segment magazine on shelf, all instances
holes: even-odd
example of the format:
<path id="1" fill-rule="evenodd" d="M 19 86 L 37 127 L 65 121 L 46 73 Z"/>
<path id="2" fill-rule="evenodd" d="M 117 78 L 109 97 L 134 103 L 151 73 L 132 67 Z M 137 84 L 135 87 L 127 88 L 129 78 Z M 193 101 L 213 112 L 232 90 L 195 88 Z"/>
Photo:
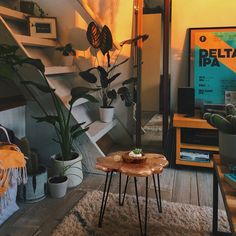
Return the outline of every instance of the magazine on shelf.
<path id="1" fill-rule="evenodd" d="M 211 152 L 198 150 L 182 149 L 181 148 L 180 154 L 180 158 L 181 160 L 197 162 L 210 162 L 211 154 Z"/>
<path id="2" fill-rule="evenodd" d="M 228 183 L 233 189 L 236 189 L 236 174 L 234 173 L 228 173 L 224 174 L 224 181 Z"/>

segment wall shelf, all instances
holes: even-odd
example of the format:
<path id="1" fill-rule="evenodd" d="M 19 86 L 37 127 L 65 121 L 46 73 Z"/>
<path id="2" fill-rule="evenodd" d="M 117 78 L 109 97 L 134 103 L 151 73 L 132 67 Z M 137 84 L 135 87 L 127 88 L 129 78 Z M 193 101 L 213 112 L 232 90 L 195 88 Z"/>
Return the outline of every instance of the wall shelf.
<path id="1" fill-rule="evenodd" d="M 16 20 L 25 21 L 27 20 L 27 16 L 30 16 L 27 14 L 23 13 L 19 11 L 13 10 L 12 9 L 1 6 L 0 7 L 0 15 L 5 18 L 10 19 Z"/>
<path id="2" fill-rule="evenodd" d="M 50 67 L 46 67 L 45 70 L 45 75 L 55 75 L 62 74 L 60 75 L 64 74 L 75 73 L 76 71 L 76 67 L 74 66 L 54 66 Z"/>

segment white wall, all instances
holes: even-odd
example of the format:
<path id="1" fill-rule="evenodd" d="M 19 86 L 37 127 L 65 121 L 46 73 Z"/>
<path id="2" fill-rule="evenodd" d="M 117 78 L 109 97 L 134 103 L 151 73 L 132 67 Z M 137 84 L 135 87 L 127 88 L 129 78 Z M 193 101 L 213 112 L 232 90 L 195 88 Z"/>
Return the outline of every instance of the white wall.
<path id="1" fill-rule="evenodd" d="M 172 109 L 175 110 L 176 108 L 177 92 L 177 88 L 183 86 L 187 86 L 188 76 L 188 40 L 187 29 L 197 27 L 206 27 L 235 26 L 236 22 L 236 16 L 235 12 L 236 6 L 236 1 L 234 0 L 220 1 L 222 0 L 199 0 L 195 1 L 183 0 L 173 0 L 172 3 L 171 30 L 171 49 L 170 54 L 171 60 L 170 64 L 171 76 L 171 101 Z"/>

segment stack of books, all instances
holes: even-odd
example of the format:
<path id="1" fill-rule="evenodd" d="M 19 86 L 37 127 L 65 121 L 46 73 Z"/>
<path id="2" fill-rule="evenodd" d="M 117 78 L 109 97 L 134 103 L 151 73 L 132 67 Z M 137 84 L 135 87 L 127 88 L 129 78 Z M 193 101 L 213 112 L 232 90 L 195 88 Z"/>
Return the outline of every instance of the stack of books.
<path id="1" fill-rule="evenodd" d="M 210 158 L 211 154 L 210 152 L 197 150 L 193 150 L 183 149 L 185 150 L 181 150 L 180 155 L 180 159 L 185 161 L 202 162 L 210 162 Z"/>
<path id="2" fill-rule="evenodd" d="M 228 173 L 224 174 L 224 181 L 228 183 L 233 189 L 236 189 L 236 174 L 234 173 Z"/>

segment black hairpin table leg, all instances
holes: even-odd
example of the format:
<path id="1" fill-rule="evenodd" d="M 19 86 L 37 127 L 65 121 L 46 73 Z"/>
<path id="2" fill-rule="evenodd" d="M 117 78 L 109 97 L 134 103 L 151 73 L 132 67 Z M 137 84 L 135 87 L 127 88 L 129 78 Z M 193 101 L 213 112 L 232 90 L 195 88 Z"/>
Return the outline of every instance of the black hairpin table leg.
<path id="1" fill-rule="evenodd" d="M 122 206 L 124 205 L 124 201 L 126 193 L 128 183 L 129 177 L 129 176 L 126 177 L 126 181 L 124 190 L 123 195 L 122 202 L 121 199 L 121 172 L 119 175 L 119 205 Z"/>
<path id="2" fill-rule="evenodd" d="M 102 200 L 100 211 L 100 213 L 98 227 L 102 227 L 103 216 L 104 216 L 106 205 L 107 201 L 110 188 L 113 172 L 114 171 L 110 172 L 110 179 L 109 176 L 109 172 L 106 173 L 106 178 L 104 188 Z M 107 185 L 108 179 L 109 177 L 109 182 L 107 187 Z"/>
<path id="3" fill-rule="evenodd" d="M 155 179 L 155 175 L 153 173 L 153 179 L 154 187 L 156 198 L 158 209 L 158 210 L 161 214 L 162 210 L 161 198 L 160 183 L 159 174 L 157 174 L 158 186 L 158 194 L 157 191 L 156 183 Z"/>

